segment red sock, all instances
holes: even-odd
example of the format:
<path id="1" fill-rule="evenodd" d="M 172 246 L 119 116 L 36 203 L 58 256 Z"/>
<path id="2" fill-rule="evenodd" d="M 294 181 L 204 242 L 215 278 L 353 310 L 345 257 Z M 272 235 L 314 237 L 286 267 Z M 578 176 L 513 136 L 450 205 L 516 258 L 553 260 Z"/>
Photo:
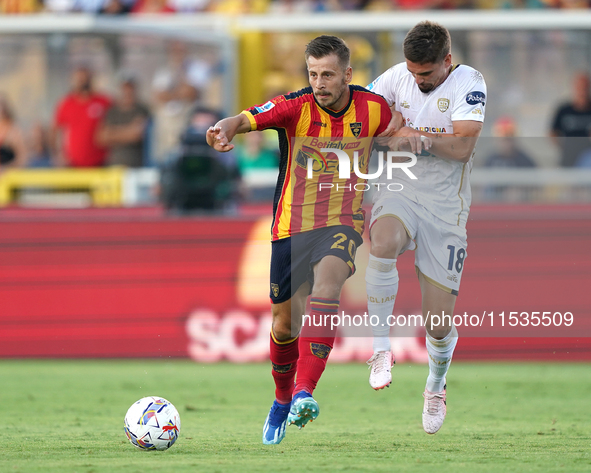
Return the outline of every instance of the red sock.
<path id="1" fill-rule="evenodd" d="M 291 402 L 294 386 L 294 380 L 296 372 L 298 356 L 298 337 L 285 341 L 280 341 L 276 340 L 271 330 L 270 343 L 270 359 L 272 363 L 272 373 L 276 387 L 275 394 L 277 401 L 283 404 L 287 404 Z"/>
<path id="2" fill-rule="evenodd" d="M 335 300 L 313 297 L 311 299 L 310 322 L 302 327 L 299 344 L 300 355 L 298 360 L 295 393 L 305 391 L 312 394 L 326 366 L 330 352 L 334 344 L 336 329 L 331 329 L 330 322 L 330 316 L 338 313 L 339 300 Z"/>

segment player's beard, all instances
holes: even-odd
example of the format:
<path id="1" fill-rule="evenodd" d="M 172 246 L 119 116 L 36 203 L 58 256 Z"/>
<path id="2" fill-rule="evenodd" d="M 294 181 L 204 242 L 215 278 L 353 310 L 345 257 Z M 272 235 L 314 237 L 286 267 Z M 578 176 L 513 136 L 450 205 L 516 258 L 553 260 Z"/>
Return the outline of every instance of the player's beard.
<path id="1" fill-rule="evenodd" d="M 431 92 L 434 88 L 434 85 L 432 84 L 427 84 L 426 86 L 424 85 L 418 85 L 419 90 L 423 93 L 427 93 Z"/>
<path id="2" fill-rule="evenodd" d="M 329 92 L 326 96 L 320 96 L 318 92 L 315 95 L 317 100 L 322 107 L 334 110 L 334 105 L 338 103 L 345 92 L 346 88 L 346 82 L 343 81 L 343 87 L 340 92 L 338 96 L 335 97 L 335 95 Z M 323 103 L 324 99 L 328 99 L 331 97 L 333 98 L 329 102 Z"/>

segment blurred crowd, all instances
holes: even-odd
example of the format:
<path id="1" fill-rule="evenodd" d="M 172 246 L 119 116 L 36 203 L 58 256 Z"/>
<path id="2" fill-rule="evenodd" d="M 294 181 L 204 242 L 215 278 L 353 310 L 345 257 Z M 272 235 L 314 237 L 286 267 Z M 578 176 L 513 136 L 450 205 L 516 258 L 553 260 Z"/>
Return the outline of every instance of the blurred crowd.
<path id="1" fill-rule="evenodd" d="M 207 75 L 202 61 L 194 61 L 187 57 L 185 45 L 181 42 L 171 42 L 168 54 L 168 64 L 151 77 L 149 103 L 143 101 L 139 93 L 141 86 L 138 75 L 128 70 L 118 73 L 117 88 L 113 95 L 97 89 L 93 69 L 86 64 L 78 64 L 71 70 L 69 91 L 56 103 L 50 124 L 37 122 L 24 131 L 18 123 L 18 114 L 7 97 L 0 95 L 0 174 L 11 168 L 49 168 L 53 167 L 86 168 L 110 166 L 123 166 L 129 168 L 156 167 L 161 170 L 162 180 L 159 192 L 161 200 L 167 207 L 179 209 L 201 208 L 216 209 L 243 196 L 246 192 L 241 177 L 245 172 L 278 168 L 279 156 L 275 140 L 265 139 L 264 133 L 254 132 L 237 141 L 235 150 L 227 153 L 218 153 L 206 144 L 206 130 L 222 118 L 222 112 L 204 105 L 203 85 Z"/>
<path id="2" fill-rule="evenodd" d="M 591 8 L 591 0 L 0 0 L 0 12 L 7 14 L 17 13 L 52 12 L 79 12 L 116 15 L 121 14 L 211 12 L 220 13 L 256 13 L 325 12 L 367 10 L 372 11 L 430 9 L 489 9 L 534 8 Z"/>
<path id="3" fill-rule="evenodd" d="M 77 64 L 70 72 L 69 90 L 56 103 L 47 122 L 28 123 L 24 130 L 19 121 L 19 111 L 7 96 L 0 95 L 0 173 L 10 168 L 126 166 L 130 168 L 157 167 L 161 170 L 160 198 L 169 208 L 191 208 L 199 205 L 214 209 L 219 208 L 222 202 L 234 201 L 247 192 L 243 177 L 258 176 L 264 171 L 277 171 L 279 160 L 276 135 L 272 132 L 253 132 L 237 138 L 235 149 L 228 153 L 217 153 L 205 144 L 206 129 L 221 119 L 222 111 L 206 107 L 206 89 L 211 80 L 213 66 L 201 58 L 191 57 L 183 41 L 171 41 L 166 50 L 166 62 L 148 75 L 127 70 L 117 73 L 116 87 L 108 93 L 98 86 L 93 69 L 87 64 Z M 564 103 L 554 102 L 554 111 L 546 116 L 546 134 L 553 142 L 558 164 L 566 168 L 591 168 L 591 83 L 588 71 L 580 71 L 572 76 L 568 99 Z M 532 147 L 526 145 L 515 116 L 496 116 L 487 135 L 494 137 L 490 146 L 477 155 L 478 165 L 491 168 L 532 168 L 549 164 L 540 162 Z M 256 192 L 261 192 L 260 200 L 269 199 L 269 194 L 250 188 L 249 199 Z M 288 92 L 287 87 L 276 86 L 272 95 Z"/>
<path id="4" fill-rule="evenodd" d="M 222 118 L 222 112 L 206 106 L 205 88 L 210 76 L 210 64 L 188 56 L 186 43 L 173 41 L 168 46 L 167 63 L 149 79 L 127 69 L 117 74 L 116 88 L 113 94 L 97 89 L 94 70 L 87 63 L 75 64 L 70 72 L 69 90 L 56 103 L 49 123 L 35 122 L 24 131 L 19 124 L 18 112 L 6 95 L 0 94 L 0 171 L 13 167 L 88 167 L 121 166 L 134 168 L 147 167 L 166 167 L 186 152 L 206 154 L 210 151 L 205 141 L 206 130 Z M 260 168 L 277 168 L 279 159 L 275 141 L 266 139 L 264 133 L 253 133 L 238 141 L 235 151 L 216 156 L 227 168 L 236 168 L 237 173 Z M 140 93 L 150 90 L 146 101 Z"/>
<path id="5" fill-rule="evenodd" d="M 119 73 L 117 94 L 111 96 L 95 89 L 92 70 L 88 66 L 79 65 L 72 70 L 70 90 L 56 105 L 51 125 L 34 124 L 26 133 L 19 126 L 17 117 L 7 97 L 0 95 L 0 168 L 19 167 L 97 167 L 117 165 L 135 168 L 150 166 L 166 167 L 191 149 L 193 154 L 206 154 L 210 152 L 205 143 L 206 129 L 220 120 L 221 112 L 204 106 L 201 95 L 202 73 L 199 63 L 187 62 L 182 43 L 173 43 L 169 56 L 169 66 L 156 72 L 151 83 L 152 98 L 150 106 L 143 102 L 138 95 L 138 77 L 130 72 Z M 591 80 L 588 72 L 580 71 L 573 76 L 570 100 L 556 105 L 553 116 L 548 117 L 548 134 L 552 139 L 559 155 L 559 164 L 563 167 L 591 167 Z M 234 151 L 214 158 L 237 175 L 263 169 L 276 169 L 279 159 L 274 139 L 267 134 L 256 132 L 241 137 Z M 487 167 L 536 167 L 536 160 L 520 147 L 518 125 L 512 116 L 502 116 L 495 121 L 492 128 L 495 150 L 481 161 Z"/>

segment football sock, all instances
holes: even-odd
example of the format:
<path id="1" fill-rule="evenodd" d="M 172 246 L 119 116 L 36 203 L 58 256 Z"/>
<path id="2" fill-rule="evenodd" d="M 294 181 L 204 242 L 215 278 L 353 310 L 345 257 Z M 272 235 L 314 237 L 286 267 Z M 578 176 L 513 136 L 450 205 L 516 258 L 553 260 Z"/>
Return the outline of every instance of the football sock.
<path id="1" fill-rule="evenodd" d="M 370 255 L 365 277 L 368 300 L 368 312 L 369 316 L 375 315 L 379 318 L 377 326 L 372 323 L 373 341 L 374 354 L 381 351 L 389 351 L 391 347 L 389 335 L 390 331 L 390 327 L 388 324 L 388 317 L 392 315 L 396 296 L 398 290 L 399 278 L 396 266 L 396 259 L 380 258 Z"/>
<path id="2" fill-rule="evenodd" d="M 334 300 L 316 297 L 311 297 L 311 303 L 310 318 L 311 322 L 303 326 L 299 341 L 299 354 L 295 392 L 305 391 L 312 394 L 326 366 L 330 352 L 333 348 L 336 332 L 336 327 L 331 329 L 330 316 L 338 314 L 339 300 Z M 320 326 L 314 326 L 314 320 L 317 324 L 321 322 Z"/>
<path id="3" fill-rule="evenodd" d="M 457 329 L 453 326 L 451 332 L 444 338 L 440 340 L 435 339 L 428 334 L 426 337 L 426 346 L 429 357 L 429 374 L 426 385 L 426 389 L 431 392 L 439 392 L 443 391 L 445 383 L 445 377 L 450 365 L 455 347 L 457 343 L 458 337 Z"/>
<path id="4" fill-rule="evenodd" d="M 271 330 L 270 343 L 270 358 L 272 365 L 272 373 L 276 387 L 275 394 L 278 403 L 287 404 L 291 402 L 294 386 L 294 381 L 296 372 L 298 356 L 298 337 L 285 341 L 278 341 Z"/>

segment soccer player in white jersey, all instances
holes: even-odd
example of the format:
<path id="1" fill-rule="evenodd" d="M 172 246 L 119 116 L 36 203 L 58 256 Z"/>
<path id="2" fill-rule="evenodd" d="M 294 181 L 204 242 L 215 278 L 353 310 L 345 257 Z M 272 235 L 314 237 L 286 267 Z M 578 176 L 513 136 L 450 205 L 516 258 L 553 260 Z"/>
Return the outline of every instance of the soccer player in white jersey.
<path id="1" fill-rule="evenodd" d="M 371 368 L 370 385 L 377 390 L 390 385 L 392 378 L 390 370 L 395 360 L 390 347 L 388 316 L 392 314 L 398 287 L 397 257 L 406 250 L 415 250 L 415 263 L 422 295 L 422 310 L 427 330 L 426 345 L 429 356 L 429 373 L 424 393 L 423 426 L 426 433 L 433 434 L 440 429 L 446 414 L 446 376 L 457 340 L 457 329 L 449 322 L 431 327 L 431 314 L 453 314 L 466 254 L 466 224 L 471 201 L 469 181 L 475 145 L 483 125 L 486 97 L 486 87 L 482 74 L 469 66 L 453 64 L 450 51 L 451 39 L 447 29 L 436 23 L 425 21 L 412 28 L 406 36 L 403 45 L 405 61 L 392 67 L 375 80 L 368 88 L 386 98 L 398 117 L 398 125 L 392 124 L 384 134 L 390 134 L 390 148 L 411 151 L 417 155 L 417 163 L 409 168 L 417 179 L 412 179 L 403 172 L 391 178 L 404 187 L 391 186 L 395 191 L 388 189 L 385 176 L 379 180 L 370 222 L 371 253 L 366 275 L 369 315 L 377 314 L 381 321 L 374 329 L 374 354 L 368 362 Z"/>

